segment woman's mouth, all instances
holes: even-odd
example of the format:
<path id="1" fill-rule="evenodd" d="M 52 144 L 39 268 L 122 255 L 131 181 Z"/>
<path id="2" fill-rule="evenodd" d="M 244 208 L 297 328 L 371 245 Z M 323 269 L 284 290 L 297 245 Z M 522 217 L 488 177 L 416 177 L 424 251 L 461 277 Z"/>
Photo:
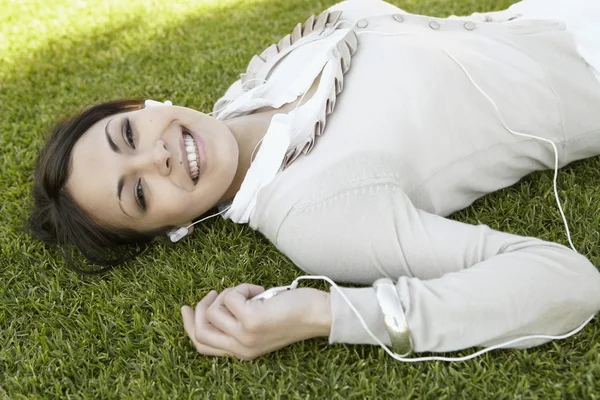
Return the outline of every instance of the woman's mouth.
<path id="1" fill-rule="evenodd" d="M 194 184 L 197 183 L 200 174 L 199 161 L 199 152 L 196 144 L 191 134 L 189 133 L 183 127 L 183 137 L 185 149 L 186 154 L 189 168 L 189 174 Z"/>

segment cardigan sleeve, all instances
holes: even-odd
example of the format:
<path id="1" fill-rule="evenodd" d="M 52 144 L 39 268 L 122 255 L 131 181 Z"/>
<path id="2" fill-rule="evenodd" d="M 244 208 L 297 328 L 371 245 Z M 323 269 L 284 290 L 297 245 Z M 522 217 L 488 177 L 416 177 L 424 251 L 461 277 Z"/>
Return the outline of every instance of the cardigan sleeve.
<path id="1" fill-rule="evenodd" d="M 397 281 L 396 288 L 407 319 L 415 350 L 436 352 L 453 351 L 476 346 L 489 346 L 525 335 L 538 334 L 556 335 L 566 333 L 600 310 L 600 273 L 587 258 L 561 245 L 493 230 L 483 225 L 475 226 L 450 220 L 415 208 L 403 190 L 394 183 L 379 181 L 345 188 L 318 201 L 296 205 L 288 214 L 279 228 L 276 244 L 295 264 L 309 273 L 326 275 L 337 281 L 370 284 L 377 278 L 385 276 Z M 357 318 L 333 286 L 330 290 L 333 321 L 329 342 L 375 344 L 374 340 L 368 335 Z M 373 288 L 341 288 L 380 340 L 390 344 Z M 512 345 L 517 349 L 541 344 L 546 340 L 528 340 Z"/>

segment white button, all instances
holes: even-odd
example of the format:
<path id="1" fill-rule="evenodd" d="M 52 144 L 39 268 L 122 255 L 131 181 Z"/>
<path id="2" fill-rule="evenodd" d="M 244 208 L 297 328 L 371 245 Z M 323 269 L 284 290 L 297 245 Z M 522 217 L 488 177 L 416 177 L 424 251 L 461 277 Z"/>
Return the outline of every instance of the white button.
<path id="1" fill-rule="evenodd" d="M 464 23 L 464 28 L 467 30 L 471 31 L 475 29 L 476 27 L 476 26 L 473 22 L 469 21 Z"/>
<path id="2" fill-rule="evenodd" d="M 360 28 L 366 28 L 368 25 L 368 21 L 367 21 L 363 19 L 362 19 L 357 22 L 357 26 Z"/>
<path id="3" fill-rule="evenodd" d="M 403 22 L 404 20 L 404 19 L 403 15 L 399 14 L 394 14 L 393 16 L 394 20 L 396 20 L 398 22 Z"/>
<path id="4" fill-rule="evenodd" d="M 430 28 L 435 30 L 439 30 L 440 28 L 440 24 L 436 21 L 431 21 L 429 24 Z"/>

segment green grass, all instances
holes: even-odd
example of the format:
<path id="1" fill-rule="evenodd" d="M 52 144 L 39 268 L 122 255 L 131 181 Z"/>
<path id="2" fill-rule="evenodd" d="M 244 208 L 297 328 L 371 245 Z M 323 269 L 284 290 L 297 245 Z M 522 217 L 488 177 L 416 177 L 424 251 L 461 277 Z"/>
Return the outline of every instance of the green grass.
<path id="1" fill-rule="evenodd" d="M 329 346 L 324 339 L 303 342 L 251 362 L 200 357 L 184 334 L 179 311 L 181 304 L 194 304 L 211 289 L 220 290 L 246 281 L 272 287 L 289 282 L 301 272 L 260 235 L 249 228 L 215 219 L 175 248 L 163 242 L 137 260 L 102 277 L 83 278 L 66 269 L 58 253 L 25 235 L 22 230 L 31 202 L 29 196 L 34 158 L 54 120 L 95 102 L 120 97 L 171 99 L 174 103 L 206 111 L 245 67 L 251 56 L 291 31 L 293 25 L 333 4 L 335 0 L 215 0 L 208 2 L 133 0 L 78 1 L 64 0 L 0 0 L 0 233 L 0 398 L 263 398 L 451 398 L 600 398 L 600 322 L 595 320 L 574 337 L 525 351 L 500 350 L 471 361 L 453 364 L 434 362 L 414 364 L 397 363 L 375 346 Z M 519 184 L 481 200 L 453 218 L 525 235 L 566 243 L 565 233 L 552 195 L 552 172 L 534 174 Z M 559 176 L 560 191 L 577 247 L 600 266 L 600 194 L 600 160 L 596 158 L 567 167 Z M 412 12 L 442 16 L 505 8 L 511 1 L 475 0 L 399 0 L 395 3 Z"/>

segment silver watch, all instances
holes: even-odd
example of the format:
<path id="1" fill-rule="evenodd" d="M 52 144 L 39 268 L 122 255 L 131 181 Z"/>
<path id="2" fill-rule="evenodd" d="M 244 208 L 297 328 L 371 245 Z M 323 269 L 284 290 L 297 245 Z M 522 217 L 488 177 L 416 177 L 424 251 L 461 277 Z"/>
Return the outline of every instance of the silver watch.
<path id="1" fill-rule="evenodd" d="M 373 286 L 376 292 L 377 299 L 384 316 L 384 321 L 390 338 L 393 351 L 403 357 L 410 355 L 413 349 L 412 340 L 402 305 L 399 300 L 395 285 L 391 279 L 387 278 L 381 278 L 374 282 Z"/>

